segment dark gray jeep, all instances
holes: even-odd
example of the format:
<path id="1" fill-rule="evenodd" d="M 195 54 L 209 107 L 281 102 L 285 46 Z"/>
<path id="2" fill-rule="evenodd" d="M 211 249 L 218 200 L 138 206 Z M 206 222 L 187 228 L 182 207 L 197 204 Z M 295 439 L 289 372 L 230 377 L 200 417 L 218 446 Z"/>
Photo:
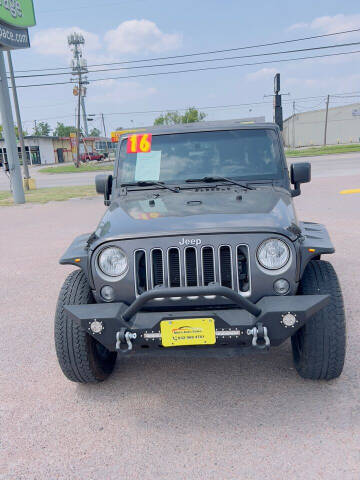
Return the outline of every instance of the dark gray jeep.
<path id="1" fill-rule="evenodd" d="M 334 253 L 334 249 L 324 226 L 297 220 L 292 198 L 300 194 L 300 184 L 311 180 L 310 163 L 292 164 L 289 174 L 278 127 L 273 124 L 245 124 L 234 122 L 210 122 L 152 129 L 123 136 L 119 144 L 113 175 L 96 177 L 97 192 L 103 194 L 108 209 L 94 233 L 78 236 L 60 260 L 60 264 L 71 264 L 81 268 L 69 275 L 60 292 L 55 319 L 55 342 L 60 367 L 70 380 L 78 382 L 100 382 L 113 371 L 117 355 L 147 349 L 175 348 L 180 349 L 236 348 L 267 350 L 291 337 L 294 365 L 303 378 L 330 380 L 342 373 L 345 354 L 345 321 L 342 295 L 336 274 L 331 264 L 321 259 L 322 255 Z"/>

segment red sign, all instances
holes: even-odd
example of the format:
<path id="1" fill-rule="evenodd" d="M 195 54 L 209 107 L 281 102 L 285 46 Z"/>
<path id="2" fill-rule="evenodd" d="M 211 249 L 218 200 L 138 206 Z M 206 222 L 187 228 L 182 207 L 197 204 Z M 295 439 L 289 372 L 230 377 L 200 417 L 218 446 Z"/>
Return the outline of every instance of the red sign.
<path id="1" fill-rule="evenodd" d="M 127 142 L 127 153 L 147 153 L 151 152 L 152 140 L 152 134 L 136 134 L 129 136 Z"/>

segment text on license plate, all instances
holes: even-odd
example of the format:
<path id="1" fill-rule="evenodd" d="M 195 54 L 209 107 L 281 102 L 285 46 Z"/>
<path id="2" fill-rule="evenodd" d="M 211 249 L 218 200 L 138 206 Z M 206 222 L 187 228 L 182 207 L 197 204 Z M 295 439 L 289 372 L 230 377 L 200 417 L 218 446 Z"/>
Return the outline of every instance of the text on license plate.
<path id="1" fill-rule="evenodd" d="M 169 347 L 191 345 L 210 345 L 216 343 L 215 322 L 213 318 L 198 318 L 194 319 L 188 319 L 166 320 L 160 322 L 162 345 L 165 347 Z"/>

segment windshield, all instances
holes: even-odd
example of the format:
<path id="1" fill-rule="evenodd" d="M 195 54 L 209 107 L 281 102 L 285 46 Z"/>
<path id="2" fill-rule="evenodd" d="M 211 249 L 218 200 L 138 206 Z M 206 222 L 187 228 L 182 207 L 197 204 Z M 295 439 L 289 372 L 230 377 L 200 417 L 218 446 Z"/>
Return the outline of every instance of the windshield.
<path id="1" fill-rule="evenodd" d="M 159 181 L 169 183 L 182 183 L 186 180 L 220 176 L 251 181 L 281 178 L 282 170 L 278 136 L 274 130 L 268 129 L 244 129 L 242 130 L 233 130 L 160 135 L 153 134 L 151 152 L 147 153 L 127 153 L 127 139 L 121 142 L 120 149 L 119 173 L 118 178 L 120 183 L 146 181 Z"/>

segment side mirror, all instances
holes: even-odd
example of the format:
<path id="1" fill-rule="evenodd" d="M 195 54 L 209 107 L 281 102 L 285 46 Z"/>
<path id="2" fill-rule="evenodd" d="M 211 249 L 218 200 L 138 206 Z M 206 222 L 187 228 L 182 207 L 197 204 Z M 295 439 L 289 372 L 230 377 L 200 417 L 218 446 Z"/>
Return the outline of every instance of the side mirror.
<path id="1" fill-rule="evenodd" d="M 294 186 L 294 189 L 291 191 L 292 197 L 300 196 L 301 192 L 300 185 L 303 183 L 307 183 L 311 181 L 311 164 L 307 162 L 297 163 L 291 165 L 290 172 L 290 178 L 291 182 Z"/>
<path id="2" fill-rule="evenodd" d="M 99 194 L 103 194 L 104 196 L 104 203 L 107 207 L 111 204 L 110 199 L 112 191 L 112 185 L 113 177 L 112 175 L 100 174 L 102 175 L 97 175 L 95 178 L 96 192 Z"/>

